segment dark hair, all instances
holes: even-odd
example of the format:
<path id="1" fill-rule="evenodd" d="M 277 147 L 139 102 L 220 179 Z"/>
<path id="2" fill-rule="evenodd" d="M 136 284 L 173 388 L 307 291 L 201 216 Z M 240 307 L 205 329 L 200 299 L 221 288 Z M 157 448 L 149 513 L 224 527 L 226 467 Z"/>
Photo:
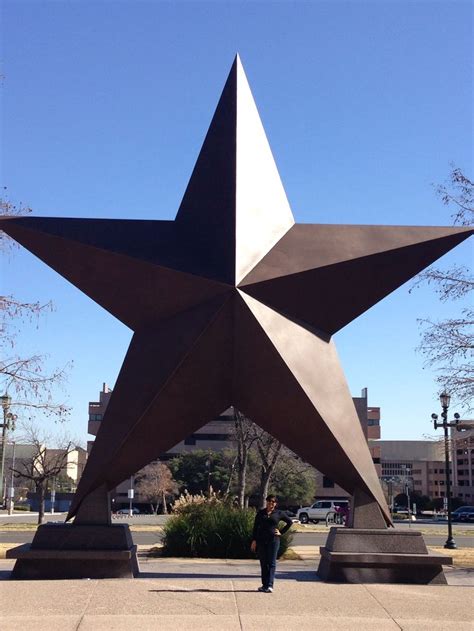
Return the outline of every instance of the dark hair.
<path id="1" fill-rule="evenodd" d="M 271 494 L 266 497 L 266 501 L 274 500 L 277 501 L 277 499 L 276 495 L 272 494 Z"/>

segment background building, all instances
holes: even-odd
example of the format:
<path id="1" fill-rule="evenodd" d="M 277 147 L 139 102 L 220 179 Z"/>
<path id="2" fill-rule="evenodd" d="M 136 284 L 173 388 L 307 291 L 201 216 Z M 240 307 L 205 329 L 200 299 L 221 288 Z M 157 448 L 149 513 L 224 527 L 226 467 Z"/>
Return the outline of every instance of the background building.
<path id="1" fill-rule="evenodd" d="M 411 491 L 434 498 L 445 496 L 445 477 L 444 446 L 442 442 L 425 440 L 407 441 L 392 441 L 380 440 L 376 442 L 380 452 L 381 468 L 381 479 L 387 482 L 392 482 L 395 495 L 404 491 L 406 484 Z"/>
<path id="2" fill-rule="evenodd" d="M 474 427 L 473 429 L 465 430 L 459 432 L 455 429 L 451 429 L 451 442 L 452 456 L 453 474 L 452 478 L 453 482 L 453 494 L 463 500 L 468 505 L 474 505 Z"/>
<path id="3" fill-rule="evenodd" d="M 377 446 L 380 451 L 381 467 L 381 479 L 386 482 L 392 481 L 395 489 L 394 493 L 404 492 L 404 483 L 408 483 L 410 490 L 429 497 L 433 499 L 446 497 L 446 480 L 444 446 L 444 441 L 441 437 L 437 440 L 391 441 L 380 440 L 375 443 L 369 442 L 371 448 Z M 467 504 L 472 504 L 474 499 L 474 429 L 459 431 L 452 429 L 450 438 L 451 456 L 450 467 L 452 496 L 460 498 Z"/>
<path id="4" fill-rule="evenodd" d="M 368 389 L 363 388 L 360 397 L 353 397 L 354 404 L 363 430 L 366 438 L 369 442 L 369 449 L 379 477 L 382 473 L 380 461 L 380 449 L 377 440 L 381 435 L 381 429 L 380 424 L 381 416 L 379 407 L 373 407 L 368 405 Z M 322 473 L 316 472 L 316 480 L 317 498 L 332 497 L 337 497 L 344 498 L 348 497 L 347 492 Z"/>
<path id="5" fill-rule="evenodd" d="M 13 442 L 7 444 L 6 451 L 4 475 L 4 489 L 9 491 L 13 485 L 14 491 L 14 503 L 17 505 L 28 502 L 31 510 L 37 510 L 39 505 L 34 481 L 22 475 L 12 475 L 12 469 L 20 473 L 24 471 L 27 475 L 34 467 L 38 473 L 42 471 L 42 462 L 60 462 L 64 456 L 64 466 L 57 476 L 48 480 L 45 511 L 51 511 L 51 489 L 59 490 L 56 496 L 56 510 L 68 510 L 74 493 L 87 461 L 87 451 L 81 447 L 77 447 L 71 451 L 64 449 L 44 449 L 45 461 L 40 460 L 37 444 L 24 444 Z"/>
<path id="6" fill-rule="evenodd" d="M 198 430 L 173 447 L 164 454 L 156 454 L 160 459 L 164 461 L 183 453 L 199 450 L 209 450 L 216 451 L 234 447 L 233 437 L 234 421 L 232 407 L 222 413 L 219 417 L 205 424 Z M 353 399 L 362 428 L 367 439 L 380 439 L 380 407 L 368 407 L 368 397 L 367 388 L 363 388 L 361 396 Z M 111 389 L 104 382 L 102 390 L 99 394 L 99 401 L 89 403 L 88 433 L 96 436 L 112 393 Z M 348 497 L 347 492 L 321 473 L 316 472 L 316 497 Z M 115 494 L 117 501 L 126 502 L 128 490 L 133 484 L 133 479 L 125 481 L 118 486 Z M 370 445 L 371 454 L 379 476 L 381 475 L 380 458 L 380 450 L 378 444 Z M 88 445 L 88 452 L 92 448 L 93 440 L 89 440 Z"/>

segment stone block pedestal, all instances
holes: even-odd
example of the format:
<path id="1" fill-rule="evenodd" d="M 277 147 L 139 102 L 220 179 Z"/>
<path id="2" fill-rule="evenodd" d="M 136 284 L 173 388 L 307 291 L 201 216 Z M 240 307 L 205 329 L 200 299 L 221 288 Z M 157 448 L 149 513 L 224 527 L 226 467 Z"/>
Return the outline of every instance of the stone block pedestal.
<path id="1" fill-rule="evenodd" d="M 137 547 L 134 545 L 128 525 L 124 524 L 109 525 L 89 524 L 44 524 L 39 527 L 31 544 L 22 545 L 8 551 L 6 557 L 17 559 L 11 577 L 13 579 L 66 579 L 89 578 L 132 578 L 138 575 Z"/>
<path id="2" fill-rule="evenodd" d="M 330 582 L 369 583 L 447 584 L 442 566 L 452 564 L 452 557 L 428 552 L 421 533 L 417 531 L 396 531 L 392 529 L 370 529 L 340 528 L 332 527 L 326 545 L 320 548 L 321 558 L 317 573 L 322 580 Z"/>

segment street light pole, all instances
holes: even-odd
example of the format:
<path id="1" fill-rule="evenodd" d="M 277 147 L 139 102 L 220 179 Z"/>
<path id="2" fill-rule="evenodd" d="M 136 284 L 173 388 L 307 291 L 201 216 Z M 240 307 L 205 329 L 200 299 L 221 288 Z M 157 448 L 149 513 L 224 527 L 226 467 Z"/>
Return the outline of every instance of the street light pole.
<path id="1" fill-rule="evenodd" d="M 410 497 L 410 492 L 408 472 L 408 464 L 401 464 L 400 467 L 403 471 L 403 478 L 405 494 L 407 499 L 407 514 L 409 525 L 411 525 L 411 520 Z"/>
<path id="2" fill-rule="evenodd" d="M 130 486 L 128 491 L 129 507 L 129 517 L 133 517 L 133 509 L 134 489 L 134 478 L 133 474 L 130 478 Z"/>
<path id="3" fill-rule="evenodd" d="M 12 456 L 11 475 L 11 483 L 9 491 L 9 499 L 8 514 L 12 516 L 14 509 L 14 501 L 15 503 L 14 494 L 14 480 L 15 458 L 15 452 L 16 444 L 14 440 L 12 443 L 13 452 Z"/>
<path id="4" fill-rule="evenodd" d="M 458 548 L 452 534 L 452 513 L 451 490 L 450 464 L 449 451 L 449 443 L 448 428 L 457 426 L 460 416 L 459 414 L 454 414 L 455 420 L 454 422 L 448 422 L 448 410 L 450 402 L 450 395 L 443 391 L 439 398 L 443 410 L 441 415 L 443 420 L 441 423 L 438 423 L 438 414 L 432 414 L 431 416 L 434 423 L 434 428 L 437 429 L 442 427 L 444 431 L 445 461 L 446 495 L 447 499 L 448 519 L 448 537 L 443 548 L 452 549 Z"/>
<path id="5" fill-rule="evenodd" d="M 5 461 L 8 430 L 14 431 L 15 427 L 15 423 L 17 416 L 11 413 L 10 414 L 11 396 L 5 394 L 0 397 L 1 404 L 3 411 L 3 422 L 0 426 L 2 429 L 2 434 L 0 446 L 0 504 L 4 506 L 5 488 Z"/>

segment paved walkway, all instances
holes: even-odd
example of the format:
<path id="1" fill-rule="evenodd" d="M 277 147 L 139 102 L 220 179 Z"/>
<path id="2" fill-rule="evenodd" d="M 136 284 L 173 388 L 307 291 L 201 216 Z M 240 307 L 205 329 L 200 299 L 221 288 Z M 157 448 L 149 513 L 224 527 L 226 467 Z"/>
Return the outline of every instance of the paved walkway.
<path id="1" fill-rule="evenodd" d="M 297 550 L 305 555 L 302 561 L 279 561 L 275 593 L 271 594 L 257 593 L 259 573 L 256 562 L 236 560 L 140 559 L 141 578 L 133 580 L 0 581 L 0 630 L 17 631 L 28 625 L 38 631 L 82 631 L 109 630 L 118 631 L 131 629 L 169 631 L 214 631 L 258 631 L 268 626 L 276 631 L 297 628 L 334 628 L 340 631 L 387 631 L 402 629 L 408 631 L 442 631 L 474 629 L 474 571 L 446 570 L 450 586 L 362 585 L 328 584 L 317 581 L 313 551 Z M 6 579 L 13 563 L 6 560 L 0 562 L 0 577 Z"/>

